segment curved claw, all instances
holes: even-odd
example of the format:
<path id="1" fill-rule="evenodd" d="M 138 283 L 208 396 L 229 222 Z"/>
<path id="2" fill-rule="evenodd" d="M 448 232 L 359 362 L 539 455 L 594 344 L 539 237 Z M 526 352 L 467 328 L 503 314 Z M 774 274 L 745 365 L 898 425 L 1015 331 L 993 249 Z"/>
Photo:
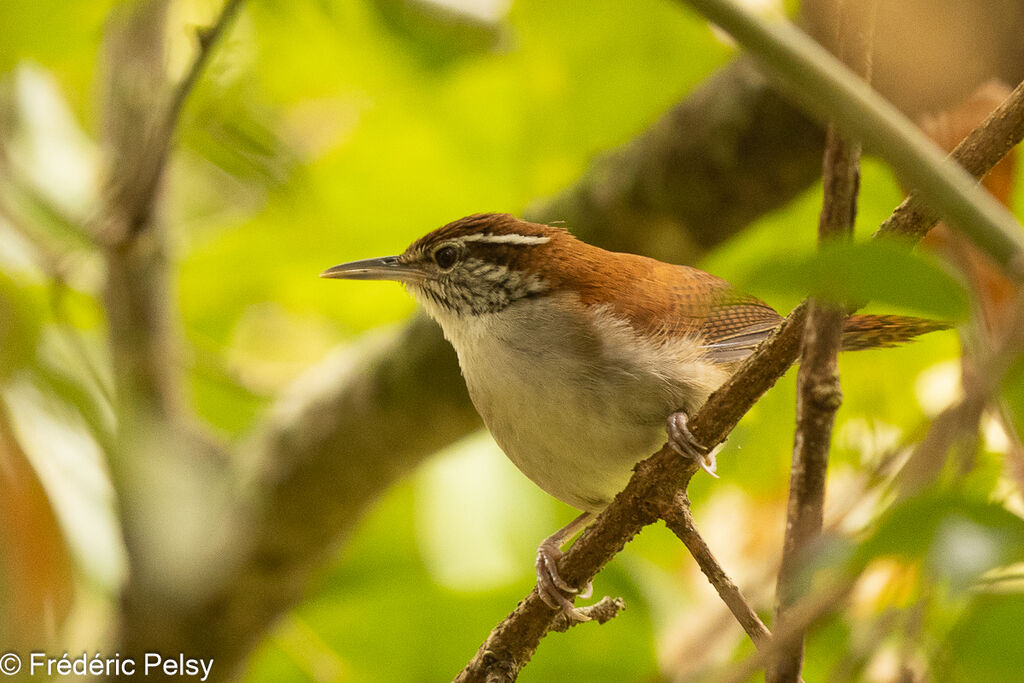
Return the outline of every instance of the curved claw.
<path id="1" fill-rule="evenodd" d="M 570 620 L 578 622 L 589 621 L 590 617 L 574 607 L 572 601 L 567 598 L 565 592 L 571 595 L 579 593 L 579 589 L 571 587 L 558 573 L 556 567 L 556 560 L 562 553 L 556 548 L 542 544 L 538 550 L 537 569 L 537 587 L 538 595 L 544 603 L 553 609 L 561 610 Z M 585 597 L 589 597 L 592 583 L 588 582 Z"/>
<path id="2" fill-rule="evenodd" d="M 553 587 L 570 594 L 575 594 L 580 591 L 566 582 L 560 575 L 557 569 L 557 561 L 563 554 L 560 549 L 552 544 L 549 540 L 544 542 L 538 547 L 537 558 L 535 565 L 537 570 L 538 584 L 543 582 L 550 583 Z"/>
<path id="3" fill-rule="evenodd" d="M 716 471 L 717 465 L 716 458 L 712 455 L 710 455 L 698 461 L 698 466 L 709 475 L 714 478 L 720 478 Z"/>
<path id="4" fill-rule="evenodd" d="M 542 601 L 550 607 L 561 611 L 573 622 L 589 621 L 590 617 L 576 608 L 570 598 L 579 595 L 585 598 L 592 594 L 592 584 L 589 580 L 583 590 L 571 585 L 560 576 L 556 563 L 563 554 L 560 547 L 563 542 L 592 517 L 589 513 L 585 513 L 564 528 L 554 534 L 539 545 L 535 564 L 537 577 L 537 592 Z"/>
<path id="5" fill-rule="evenodd" d="M 715 471 L 717 465 L 714 453 L 710 449 L 696 441 L 687 425 L 688 417 L 683 411 L 676 411 L 669 416 L 667 422 L 668 443 L 679 454 L 692 460 L 703 470 L 713 477 L 719 478 Z"/>
<path id="6" fill-rule="evenodd" d="M 544 603 L 553 609 L 559 610 L 574 621 L 587 621 L 591 618 L 573 606 L 573 603 L 562 593 L 552 585 L 543 586 L 538 582 L 538 595 Z"/>

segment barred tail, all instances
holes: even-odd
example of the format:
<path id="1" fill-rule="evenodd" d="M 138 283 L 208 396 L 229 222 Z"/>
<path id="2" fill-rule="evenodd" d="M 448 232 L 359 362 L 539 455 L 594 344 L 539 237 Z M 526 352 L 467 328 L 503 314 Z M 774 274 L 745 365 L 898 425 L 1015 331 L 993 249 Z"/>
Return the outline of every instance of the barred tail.
<path id="1" fill-rule="evenodd" d="M 895 346 L 912 340 L 922 334 L 952 328 L 952 323 L 906 316 L 886 315 L 852 315 L 845 322 L 843 331 L 842 350 L 860 350 L 870 348 Z"/>

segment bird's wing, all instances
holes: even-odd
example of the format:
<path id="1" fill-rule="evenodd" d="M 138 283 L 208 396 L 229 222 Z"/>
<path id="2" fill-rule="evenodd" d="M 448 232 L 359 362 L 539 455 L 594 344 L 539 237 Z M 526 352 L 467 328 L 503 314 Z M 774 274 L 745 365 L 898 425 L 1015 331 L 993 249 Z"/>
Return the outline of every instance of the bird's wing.
<path id="1" fill-rule="evenodd" d="M 718 299 L 712 301 L 709 307 L 708 315 L 701 329 L 705 350 L 709 358 L 715 362 L 726 363 L 736 362 L 745 359 L 761 341 L 768 337 L 783 319 L 775 310 L 755 297 L 739 294 L 726 285 L 718 294 Z"/>
<path id="2" fill-rule="evenodd" d="M 615 253 L 574 242 L 577 248 L 572 259 L 565 259 L 567 277 L 556 285 L 576 290 L 584 304 L 607 306 L 636 329 L 654 337 L 698 339 L 710 361 L 720 363 L 733 363 L 746 357 L 783 320 L 777 312 L 759 299 L 737 292 L 727 281 L 695 268 L 669 264 L 633 254 Z"/>

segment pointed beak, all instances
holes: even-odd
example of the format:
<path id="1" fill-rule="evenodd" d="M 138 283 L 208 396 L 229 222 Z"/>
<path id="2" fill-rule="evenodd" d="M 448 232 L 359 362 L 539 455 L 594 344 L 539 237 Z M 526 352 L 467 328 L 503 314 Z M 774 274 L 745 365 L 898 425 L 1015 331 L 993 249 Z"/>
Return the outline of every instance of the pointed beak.
<path id="1" fill-rule="evenodd" d="M 400 263 L 397 256 L 384 257 L 359 260 L 330 267 L 319 275 L 323 278 L 361 280 L 384 280 L 406 282 L 422 279 L 422 272 L 414 266 Z"/>

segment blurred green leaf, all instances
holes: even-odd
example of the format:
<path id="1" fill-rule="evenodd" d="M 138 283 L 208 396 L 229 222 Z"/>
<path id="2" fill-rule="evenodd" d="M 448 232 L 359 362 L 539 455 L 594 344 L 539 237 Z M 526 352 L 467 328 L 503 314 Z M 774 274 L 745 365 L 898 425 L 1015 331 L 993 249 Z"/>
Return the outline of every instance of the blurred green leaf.
<path id="1" fill-rule="evenodd" d="M 926 561 L 934 574 L 948 579 L 954 588 L 964 589 L 984 572 L 997 567 L 1024 560 L 1024 520 L 1000 506 L 977 498 L 951 493 L 928 493 L 899 503 L 883 517 L 872 536 L 858 550 L 855 561 L 859 567 L 874 557 L 887 556 Z"/>
<path id="2" fill-rule="evenodd" d="M 0 381 L 7 379 L 14 373 L 32 363 L 36 353 L 36 348 L 40 333 L 41 319 L 40 310 L 27 288 L 20 285 L 4 273 L 0 271 Z"/>
<path id="3" fill-rule="evenodd" d="M 1017 593 L 1005 594 L 988 593 L 976 596 L 943 643 L 935 671 L 942 672 L 941 681 L 1019 681 L 1024 668 L 1024 649 L 1020 642 L 1021 627 L 1024 623 L 1024 595 Z"/>
<path id="4" fill-rule="evenodd" d="M 419 0 L 373 0 L 372 5 L 378 12 L 386 28 L 403 42 L 406 50 L 417 57 L 425 66 L 435 69 L 449 67 L 464 57 L 495 48 L 501 37 L 501 27 L 476 17 L 435 3 Z"/>
<path id="5" fill-rule="evenodd" d="M 0 2 L 0 26 L 4 27 L 3 38 L 0 42 L 0 75 L 12 71 L 19 62 L 28 61 L 44 64 L 54 70 L 78 112 L 85 113 L 96 104 L 90 85 L 97 74 L 96 61 L 99 54 L 99 40 L 102 26 L 110 9 L 117 4 L 117 0 L 33 0 L 24 2 Z"/>
<path id="6" fill-rule="evenodd" d="M 966 290 L 932 258 L 909 253 L 898 245 L 880 241 L 830 244 L 812 255 L 762 261 L 747 282 L 751 290 L 794 294 L 803 293 L 840 303 L 849 302 L 858 304 L 869 301 L 912 309 L 925 315 L 947 320 L 957 320 L 965 317 L 969 308 Z"/>
<path id="7" fill-rule="evenodd" d="M 841 658 L 850 651 L 853 645 L 852 630 L 849 623 L 841 616 L 835 614 L 813 629 L 810 634 L 805 649 L 805 657 L 802 678 L 808 681 L 825 681 L 836 680 L 832 675 Z"/>

